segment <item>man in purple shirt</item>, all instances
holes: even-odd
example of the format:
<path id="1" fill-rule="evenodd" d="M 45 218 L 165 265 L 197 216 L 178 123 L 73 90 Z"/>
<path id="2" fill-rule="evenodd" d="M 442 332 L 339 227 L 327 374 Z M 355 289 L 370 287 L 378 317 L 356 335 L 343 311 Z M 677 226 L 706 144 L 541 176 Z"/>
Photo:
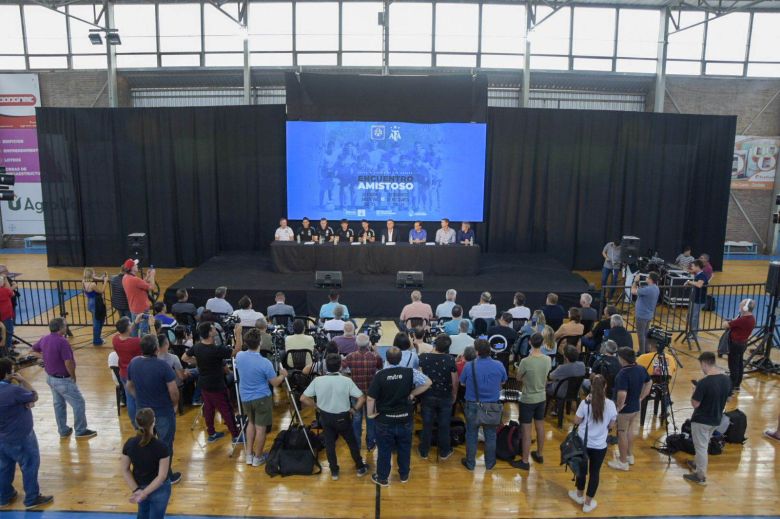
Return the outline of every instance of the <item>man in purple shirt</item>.
<path id="1" fill-rule="evenodd" d="M 409 233 L 409 239 L 410 243 L 416 244 L 425 243 L 427 240 L 427 232 L 422 227 L 422 221 L 414 221 L 414 227 Z"/>
<path id="2" fill-rule="evenodd" d="M 358 350 L 355 335 L 355 326 L 352 322 L 348 321 L 344 323 L 344 330 L 343 335 L 337 336 L 333 338 L 333 342 L 337 344 L 340 355 L 345 356 L 353 352 Z"/>
<path id="3" fill-rule="evenodd" d="M 76 382 L 75 360 L 71 346 L 65 337 L 66 331 L 66 324 L 64 318 L 54 318 L 49 323 L 50 334 L 41 338 L 33 347 L 33 351 L 43 359 L 44 367 L 47 374 L 47 382 L 51 388 L 58 431 L 62 439 L 68 438 L 73 432 L 73 428 L 67 425 L 67 403 L 73 408 L 75 433 L 77 439 L 88 439 L 98 435 L 95 431 L 88 429 L 85 411 L 85 402 Z"/>

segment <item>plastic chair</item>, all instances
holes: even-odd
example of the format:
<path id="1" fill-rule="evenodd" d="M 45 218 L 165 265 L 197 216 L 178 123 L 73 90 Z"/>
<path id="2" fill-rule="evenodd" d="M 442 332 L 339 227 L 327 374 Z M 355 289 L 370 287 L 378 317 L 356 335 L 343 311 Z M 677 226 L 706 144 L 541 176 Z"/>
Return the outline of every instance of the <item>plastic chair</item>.
<path id="1" fill-rule="evenodd" d="M 430 322 L 428 319 L 420 318 L 409 318 L 404 321 L 403 326 L 407 332 L 421 326 L 422 328 L 427 329 L 430 327 Z"/>
<path id="2" fill-rule="evenodd" d="M 495 325 L 495 319 L 477 318 L 473 320 L 473 336 L 478 337 L 487 333 L 487 329 Z"/>
<path id="3" fill-rule="evenodd" d="M 524 318 L 513 318 L 512 321 L 512 328 L 517 332 L 519 332 L 522 328 L 527 323 L 528 319 Z"/>
<path id="4" fill-rule="evenodd" d="M 548 395 L 545 411 L 546 416 L 552 403 L 555 402 L 555 408 L 557 415 L 558 428 L 562 428 L 563 422 L 563 416 L 564 410 L 569 411 L 567 403 L 574 402 L 578 406 L 580 401 L 579 394 L 582 383 L 585 377 L 570 377 L 560 380 L 555 385 L 552 395 Z M 557 398 L 558 392 L 564 383 L 566 383 L 566 392 L 563 398 Z"/>

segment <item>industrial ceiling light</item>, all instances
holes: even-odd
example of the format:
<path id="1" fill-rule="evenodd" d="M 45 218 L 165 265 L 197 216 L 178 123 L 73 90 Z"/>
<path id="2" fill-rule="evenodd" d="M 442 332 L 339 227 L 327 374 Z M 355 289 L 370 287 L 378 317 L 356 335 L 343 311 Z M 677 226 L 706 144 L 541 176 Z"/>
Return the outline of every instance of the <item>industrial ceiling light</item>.
<path id="1" fill-rule="evenodd" d="M 120 36 L 118 32 L 112 31 L 110 31 L 106 33 L 106 40 L 109 45 L 121 45 L 121 41 Z"/>
<path id="2" fill-rule="evenodd" d="M 88 37 L 90 41 L 93 45 L 102 45 L 103 41 L 101 36 L 99 32 L 99 30 L 90 30 Z"/>

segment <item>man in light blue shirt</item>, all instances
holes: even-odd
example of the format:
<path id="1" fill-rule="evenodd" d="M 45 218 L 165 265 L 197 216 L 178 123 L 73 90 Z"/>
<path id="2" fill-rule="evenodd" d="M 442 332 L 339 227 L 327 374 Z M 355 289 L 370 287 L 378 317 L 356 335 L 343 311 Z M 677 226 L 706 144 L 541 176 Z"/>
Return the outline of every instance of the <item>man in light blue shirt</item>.
<path id="1" fill-rule="evenodd" d="M 639 276 L 635 276 L 631 289 L 631 293 L 636 296 L 635 309 L 636 331 L 637 331 L 639 347 L 639 356 L 647 352 L 646 344 L 649 327 L 654 317 L 656 306 L 660 295 L 660 291 L 657 285 L 659 278 L 658 273 L 652 272 L 646 278 L 647 282 L 646 286 L 638 287 Z"/>
<path id="2" fill-rule="evenodd" d="M 414 227 L 409 233 L 409 239 L 410 243 L 418 244 L 419 243 L 425 243 L 427 240 L 427 235 L 426 231 L 422 227 L 422 221 L 414 221 Z"/>
<path id="3" fill-rule="evenodd" d="M 208 299 L 204 308 L 214 313 L 221 314 L 232 314 L 234 310 L 231 304 L 225 300 L 227 289 L 228 288 L 223 286 L 215 288 L 215 297 Z"/>
<path id="4" fill-rule="evenodd" d="M 438 305 L 436 309 L 435 314 L 437 318 L 452 318 L 452 310 L 456 303 L 455 302 L 457 294 L 456 290 L 452 289 L 448 289 L 445 295 L 445 302 Z"/>
<path id="5" fill-rule="evenodd" d="M 260 330 L 253 328 L 244 335 L 243 340 L 248 350 L 239 352 L 235 358 L 235 364 L 238 375 L 239 393 L 247 419 L 246 434 L 246 464 L 257 467 L 265 463 L 267 459 L 267 454 L 263 453 L 267 429 L 272 425 L 273 396 L 269 384 L 276 387 L 282 383 L 287 375 L 287 371 L 280 366 L 278 376 L 275 372 L 273 366 L 269 360 L 260 355 L 259 349 L 262 338 Z"/>
<path id="6" fill-rule="evenodd" d="M 463 308 L 457 304 L 452 307 L 452 319 L 444 324 L 443 331 L 449 335 L 458 335 L 460 332 L 460 321 L 464 321 L 468 322 L 468 332 L 469 334 L 473 333 L 473 323 L 468 319 L 462 319 L 463 312 Z"/>
<path id="7" fill-rule="evenodd" d="M 456 234 L 455 230 L 449 227 L 449 220 L 445 218 L 441 220 L 441 227 L 436 233 L 435 239 L 435 243 L 440 244 L 454 244 L 456 241 Z"/>
<path id="8" fill-rule="evenodd" d="M 321 306 L 319 315 L 320 319 L 334 319 L 334 311 L 337 306 L 341 306 L 344 311 L 342 318 L 349 321 L 350 317 L 347 306 L 339 303 L 339 293 L 336 289 L 329 292 L 329 302 Z"/>

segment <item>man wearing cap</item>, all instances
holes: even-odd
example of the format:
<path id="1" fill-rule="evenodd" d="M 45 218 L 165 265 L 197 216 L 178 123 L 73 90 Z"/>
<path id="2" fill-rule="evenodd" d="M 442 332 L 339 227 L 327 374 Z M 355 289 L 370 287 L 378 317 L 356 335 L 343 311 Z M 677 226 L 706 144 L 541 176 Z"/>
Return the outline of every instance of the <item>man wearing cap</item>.
<path id="1" fill-rule="evenodd" d="M 128 259 L 123 263 L 123 269 L 125 273 L 122 279 L 122 284 L 126 294 L 131 314 L 131 321 L 135 321 L 137 314 L 149 313 L 150 309 L 150 301 L 148 295 L 148 291 L 152 289 L 155 283 L 155 269 L 149 269 L 144 279 L 138 278 L 138 260 Z M 144 319 L 141 323 L 138 329 L 141 335 L 148 333 L 148 325 Z"/>

